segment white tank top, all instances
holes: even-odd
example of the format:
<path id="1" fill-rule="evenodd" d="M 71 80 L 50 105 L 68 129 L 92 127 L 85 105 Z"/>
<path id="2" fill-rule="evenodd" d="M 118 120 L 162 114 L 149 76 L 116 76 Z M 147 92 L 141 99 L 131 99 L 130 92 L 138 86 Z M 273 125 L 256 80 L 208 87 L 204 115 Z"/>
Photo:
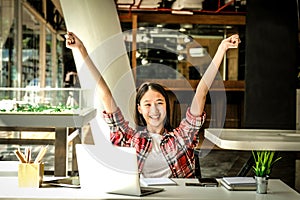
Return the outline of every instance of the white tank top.
<path id="1" fill-rule="evenodd" d="M 160 144 L 163 137 L 159 134 L 153 133 L 149 133 L 152 138 L 152 148 L 147 158 L 146 158 L 142 172 L 142 177 L 146 178 L 163 177 L 171 177 L 171 171 L 165 158 L 160 148 Z"/>

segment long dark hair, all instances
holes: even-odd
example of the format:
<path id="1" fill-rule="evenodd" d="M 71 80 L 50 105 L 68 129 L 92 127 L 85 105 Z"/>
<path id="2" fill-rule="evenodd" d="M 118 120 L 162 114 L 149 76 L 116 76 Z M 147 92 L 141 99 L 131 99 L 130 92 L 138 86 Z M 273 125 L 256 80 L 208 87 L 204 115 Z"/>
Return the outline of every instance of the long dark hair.
<path id="1" fill-rule="evenodd" d="M 172 128 L 170 124 L 170 106 L 168 94 L 164 87 L 159 84 L 151 82 L 144 82 L 139 88 L 136 95 L 135 108 L 135 121 L 138 130 L 142 129 L 147 126 L 146 122 L 143 116 L 139 113 L 138 109 L 138 105 L 140 105 L 140 102 L 145 93 L 150 89 L 154 90 L 162 94 L 165 99 L 166 105 L 166 118 L 164 124 L 164 128 L 168 130 L 168 131 L 172 131 Z"/>

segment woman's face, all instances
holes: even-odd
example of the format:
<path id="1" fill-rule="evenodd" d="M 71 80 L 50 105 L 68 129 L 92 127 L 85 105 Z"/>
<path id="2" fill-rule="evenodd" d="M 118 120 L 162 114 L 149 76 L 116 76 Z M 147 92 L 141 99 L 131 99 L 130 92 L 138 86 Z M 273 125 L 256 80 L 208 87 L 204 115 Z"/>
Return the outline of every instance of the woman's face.
<path id="1" fill-rule="evenodd" d="M 155 133 L 160 133 L 164 126 L 164 124 L 166 116 L 166 103 L 165 99 L 162 94 L 154 90 L 149 89 L 144 95 L 141 99 L 139 104 L 138 106 L 138 110 L 142 115 L 147 123 L 147 127 L 148 131 Z"/>

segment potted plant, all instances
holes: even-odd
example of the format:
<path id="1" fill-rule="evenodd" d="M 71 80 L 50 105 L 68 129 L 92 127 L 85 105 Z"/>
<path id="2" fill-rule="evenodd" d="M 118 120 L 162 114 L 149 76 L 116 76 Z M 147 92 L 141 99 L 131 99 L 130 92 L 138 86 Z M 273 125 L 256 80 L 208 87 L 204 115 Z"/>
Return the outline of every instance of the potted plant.
<path id="1" fill-rule="evenodd" d="M 281 157 L 277 157 L 277 153 L 273 152 L 275 151 L 270 151 L 264 150 L 262 151 L 252 151 L 253 157 L 255 162 L 253 167 L 255 175 L 255 177 L 257 185 L 257 193 L 267 193 L 268 178 L 271 173 L 273 166 L 277 161 L 281 159 Z"/>

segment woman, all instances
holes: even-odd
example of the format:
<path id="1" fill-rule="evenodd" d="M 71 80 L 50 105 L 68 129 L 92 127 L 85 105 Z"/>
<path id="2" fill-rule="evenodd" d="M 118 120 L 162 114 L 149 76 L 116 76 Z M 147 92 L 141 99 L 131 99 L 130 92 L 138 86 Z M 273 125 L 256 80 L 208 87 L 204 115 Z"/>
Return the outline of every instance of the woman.
<path id="1" fill-rule="evenodd" d="M 233 35 L 223 40 L 219 46 L 215 55 L 205 74 L 197 86 L 196 91 L 190 106 L 187 110 L 185 117 L 177 128 L 171 129 L 169 122 L 169 114 L 170 110 L 168 96 L 163 86 L 155 83 L 143 83 L 137 91 L 136 100 L 135 118 L 137 127 L 133 129 L 124 118 L 121 111 L 117 105 L 107 84 L 89 56 L 85 47 L 79 38 L 72 32 L 66 33 L 66 46 L 71 49 L 79 51 L 80 54 L 97 82 L 97 90 L 103 103 L 104 109 L 103 116 L 110 128 L 110 138 L 112 143 L 119 146 L 130 146 L 136 148 L 139 171 L 143 177 L 161 177 L 184 178 L 195 177 L 194 172 L 195 164 L 193 150 L 198 143 L 196 136 L 205 120 L 205 116 L 204 107 L 207 93 L 218 71 L 218 69 L 228 48 L 236 48 L 240 41 L 238 35 Z"/>

